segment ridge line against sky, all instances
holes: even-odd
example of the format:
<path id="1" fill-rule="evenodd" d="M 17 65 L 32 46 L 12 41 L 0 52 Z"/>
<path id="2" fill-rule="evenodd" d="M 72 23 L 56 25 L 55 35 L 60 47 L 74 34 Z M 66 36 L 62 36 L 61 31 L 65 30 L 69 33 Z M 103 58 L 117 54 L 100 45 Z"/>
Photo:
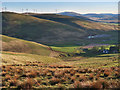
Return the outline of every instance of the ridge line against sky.
<path id="1" fill-rule="evenodd" d="M 45 13 L 52 13 L 67 12 L 76 12 L 81 14 L 90 13 L 110 13 L 117 14 L 118 12 L 118 3 L 116 2 L 3 2 L 2 4 L 3 12 L 4 10 L 9 11 L 21 13 L 24 12 L 30 12 Z"/>

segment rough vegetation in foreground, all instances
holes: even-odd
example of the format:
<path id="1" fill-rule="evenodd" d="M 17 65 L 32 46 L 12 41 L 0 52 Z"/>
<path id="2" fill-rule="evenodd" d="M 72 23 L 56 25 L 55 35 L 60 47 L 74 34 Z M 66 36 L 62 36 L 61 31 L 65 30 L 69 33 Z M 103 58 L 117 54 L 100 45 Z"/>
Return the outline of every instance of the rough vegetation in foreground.
<path id="1" fill-rule="evenodd" d="M 101 68 L 84 68 L 67 65 L 57 65 L 46 64 L 36 61 L 34 62 L 28 62 L 24 65 L 20 64 L 6 65 L 4 65 L 1 67 L 0 68 L 2 68 L 2 72 L 0 74 L 2 77 L 2 88 L 17 88 L 24 89 L 41 88 L 100 88 L 104 89 L 109 88 L 120 88 L 120 76 L 119 71 L 120 73 L 120 69 L 119 67 Z"/>

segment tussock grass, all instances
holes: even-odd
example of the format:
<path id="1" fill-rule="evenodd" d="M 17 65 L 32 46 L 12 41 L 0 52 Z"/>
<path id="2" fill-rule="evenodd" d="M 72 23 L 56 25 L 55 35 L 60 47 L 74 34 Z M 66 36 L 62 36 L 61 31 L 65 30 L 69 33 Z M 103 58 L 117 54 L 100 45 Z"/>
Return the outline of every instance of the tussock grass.
<path id="1" fill-rule="evenodd" d="M 84 68 L 77 67 L 71 68 L 57 68 L 53 69 L 46 64 L 42 64 L 41 62 L 30 62 L 26 65 L 16 66 L 16 64 L 8 65 L 2 67 L 2 76 L 6 71 L 6 75 L 4 75 L 2 79 L 3 83 L 2 82 L 2 87 L 9 88 L 7 87 L 11 88 L 28 89 L 28 90 L 34 88 L 40 89 L 43 88 L 63 88 L 67 89 L 70 88 L 85 88 L 90 89 L 88 88 L 101 89 L 114 88 L 118 88 L 120 87 L 119 85 L 120 83 L 119 78 L 120 76 L 116 75 L 116 73 L 118 73 L 120 69 L 118 67 L 104 68 Z M 106 72 L 112 73 L 110 77 L 109 76 L 105 77 L 104 75 L 106 73 L 102 71 L 108 71 Z M 38 65 L 36 66 L 31 66 L 31 64 L 33 64 L 35 63 Z M 98 77 L 98 73 L 99 71 L 100 75 Z M 79 74 L 79 76 L 76 76 L 76 74 Z M 91 72 L 89 72 L 90 70 L 88 69 L 91 69 Z M 21 72 L 23 73 L 18 73 Z M 74 75 L 73 73 L 74 71 Z M 43 65 L 40 65 L 41 64 Z M 49 67 L 46 67 L 47 66 Z M 82 71 L 84 72 L 81 72 Z"/>

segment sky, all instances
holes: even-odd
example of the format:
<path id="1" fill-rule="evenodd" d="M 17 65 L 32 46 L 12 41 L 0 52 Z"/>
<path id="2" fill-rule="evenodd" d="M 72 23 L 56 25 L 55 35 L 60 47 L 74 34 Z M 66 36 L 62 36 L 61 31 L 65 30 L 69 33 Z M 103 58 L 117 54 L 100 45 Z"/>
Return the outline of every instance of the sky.
<path id="1" fill-rule="evenodd" d="M 44 2 L 42 1 L 47 2 L 119 2 L 120 0 L 0 0 L 3 2 Z"/>
<path id="2" fill-rule="evenodd" d="M 2 2 L 2 6 L 4 11 L 6 6 L 6 10 L 9 11 L 17 12 L 21 13 L 22 12 L 26 12 L 28 8 L 28 12 L 46 13 L 54 13 L 58 12 L 57 13 L 66 11 L 67 12 L 76 12 L 81 14 L 92 13 L 110 13 L 117 14 L 118 12 L 118 4 L 117 0 L 114 0 L 117 2 L 113 2 L 113 0 L 108 0 L 112 2 L 46 2 L 48 1 L 44 2 L 34 2 L 36 1 L 32 2 L 11 2 L 15 0 L 13 0 L 10 2 L 10 0 L 9 1 L 8 3 L 7 1 L 9 0 L 6 0 L 6 3 L 5 1 L 5 0 L 3 1 L 5 2 Z M 16 0 L 18 1 L 20 0 Z M 55 0 L 51 0 L 53 1 Z"/>

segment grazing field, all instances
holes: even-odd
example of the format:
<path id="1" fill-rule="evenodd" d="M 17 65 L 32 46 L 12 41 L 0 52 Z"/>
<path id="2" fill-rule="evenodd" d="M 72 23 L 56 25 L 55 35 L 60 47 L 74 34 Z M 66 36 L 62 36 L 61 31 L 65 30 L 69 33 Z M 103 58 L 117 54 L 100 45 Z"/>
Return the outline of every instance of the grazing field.
<path id="1" fill-rule="evenodd" d="M 63 47 L 51 46 L 52 50 L 59 51 L 63 52 L 70 53 L 74 52 L 77 47 L 81 47 L 79 46 L 65 46 Z"/>

